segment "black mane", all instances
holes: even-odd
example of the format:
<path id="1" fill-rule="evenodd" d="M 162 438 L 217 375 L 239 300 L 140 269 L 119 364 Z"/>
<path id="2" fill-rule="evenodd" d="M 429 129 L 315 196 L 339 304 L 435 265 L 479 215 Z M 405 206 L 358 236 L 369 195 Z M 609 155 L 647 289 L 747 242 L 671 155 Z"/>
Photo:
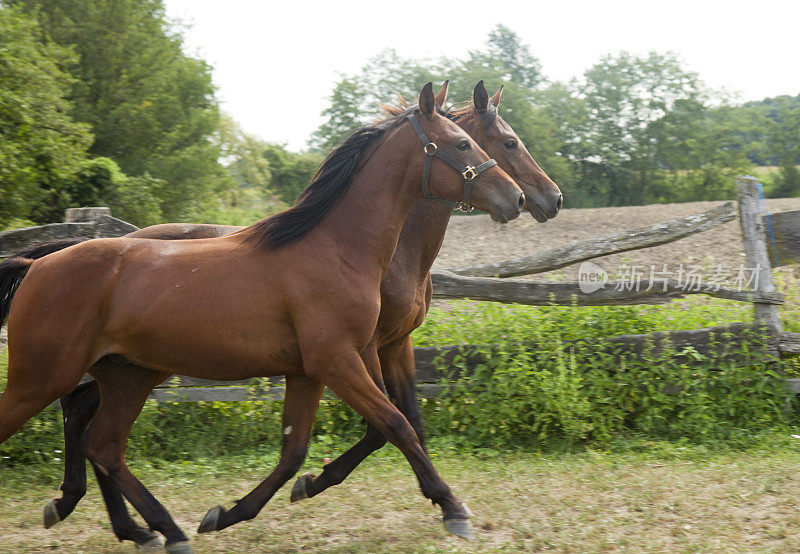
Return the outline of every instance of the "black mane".
<path id="1" fill-rule="evenodd" d="M 366 125 L 354 133 L 328 155 L 318 169 L 309 186 L 300 194 L 293 207 L 271 217 L 261 220 L 243 231 L 247 236 L 246 240 L 254 239 L 258 245 L 270 249 L 275 249 L 298 241 L 317 225 L 348 190 L 362 154 L 391 127 L 409 114 L 419 110 L 415 107 L 411 107 L 398 114 L 370 125 Z"/>

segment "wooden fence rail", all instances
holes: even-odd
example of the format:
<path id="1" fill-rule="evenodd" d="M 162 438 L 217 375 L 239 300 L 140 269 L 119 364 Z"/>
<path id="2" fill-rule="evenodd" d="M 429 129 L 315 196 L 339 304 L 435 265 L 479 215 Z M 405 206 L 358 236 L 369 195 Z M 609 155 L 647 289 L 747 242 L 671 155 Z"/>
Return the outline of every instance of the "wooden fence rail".
<path id="1" fill-rule="evenodd" d="M 64 223 L 55 223 L 46 225 L 16 229 L 0 233 L 0 258 L 7 257 L 28 247 L 33 245 L 58 239 L 118 237 L 137 230 L 136 226 L 111 216 L 109 208 L 75 208 L 68 209 Z"/>
<path id="2" fill-rule="evenodd" d="M 601 289 L 591 292 L 583 292 L 578 283 L 571 282 L 555 283 L 545 283 L 505 279 L 473 277 L 463 277 L 447 271 L 432 272 L 434 286 L 433 297 L 441 299 L 465 298 L 478 300 L 541 306 L 547 305 L 580 306 L 653 304 L 662 304 L 686 295 L 701 294 L 719 298 L 743 302 L 757 302 L 770 305 L 778 305 L 784 302 L 783 295 L 775 291 L 765 292 L 761 291 L 737 290 L 724 287 L 691 286 L 672 280 L 653 281 L 645 280 L 609 282 Z"/>

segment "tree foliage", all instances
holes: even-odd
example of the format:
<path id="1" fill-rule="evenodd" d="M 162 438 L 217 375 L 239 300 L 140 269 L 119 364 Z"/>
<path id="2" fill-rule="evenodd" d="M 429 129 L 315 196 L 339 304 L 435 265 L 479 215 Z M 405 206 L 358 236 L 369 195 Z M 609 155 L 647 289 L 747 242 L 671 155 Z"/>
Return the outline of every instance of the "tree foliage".
<path id="1" fill-rule="evenodd" d="M 225 175 L 218 161 L 219 149 L 213 137 L 219 122 L 219 112 L 209 67 L 204 61 L 184 55 L 181 35 L 166 18 L 162 0 L 14 0 L 8 3 L 20 7 L 38 19 L 40 27 L 39 37 L 71 49 L 76 54 L 68 68 L 74 78 L 70 83 L 71 114 L 74 119 L 89 125 L 95 138 L 89 150 L 90 155 L 112 158 L 126 174 L 137 176 L 151 175 L 161 184 L 157 194 L 164 217 L 172 220 L 190 217 L 223 183 Z"/>
<path id="2" fill-rule="evenodd" d="M 73 105 L 66 99 L 74 81 L 63 68 L 75 58 L 66 50 L 54 44 L 35 41 L 37 26 L 35 21 L 14 9 L 0 8 L 0 229 L 13 218 L 47 217 L 48 206 L 57 203 L 60 195 L 60 184 L 86 156 L 86 148 L 92 141 L 87 126 L 72 121 L 68 115 Z"/>
<path id="3" fill-rule="evenodd" d="M 62 206 L 60 211 L 63 215 L 63 208 L 83 206 L 109 206 L 114 215 L 141 227 L 158 223 L 162 216 L 157 192 L 163 187 L 163 183 L 146 174 L 141 176 L 131 177 L 124 174 L 111 158 L 97 157 L 86 161 L 80 164 L 76 172 L 67 179 L 62 189 L 69 199 L 68 205 Z"/>
<path id="4" fill-rule="evenodd" d="M 753 164 L 777 166 L 766 185 L 770 195 L 800 195 L 800 96 L 783 96 L 737 105 L 707 86 L 672 53 L 604 55 L 582 75 L 566 83 L 548 81 L 534 52 L 507 26 L 494 27 L 483 46 L 459 58 L 407 59 L 393 50 L 380 51 L 356 74 L 342 75 L 333 88 L 322 125 L 310 136 L 310 152 L 290 152 L 282 144 L 269 144 L 242 131 L 229 117 L 221 117 L 208 64 L 184 53 L 180 27 L 167 20 L 162 0 L 0 0 L 0 228 L 12 220 L 58 221 L 67 206 L 110 204 L 115 213 L 141 225 L 159 221 L 224 219 L 228 223 L 250 223 L 261 208 L 277 209 L 291 203 L 310 181 L 323 156 L 361 125 L 383 116 L 380 104 L 393 102 L 398 93 L 413 103 L 423 83 L 451 80 L 450 101 L 471 99 L 474 84 L 483 79 L 492 92 L 504 85 L 500 112 L 543 168 L 563 188 L 568 208 L 733 198 L 733 175 L 750 171 Z"/>
<path id="5" fill-rule="evenodd" d="M 266 144 L 262 155 L 268 160 L 272 177 L 269 189 L 280 197 L 286 204 L 291 204 L 303 190 L 307 187 L 323 158 L 319 154 L 311 153 L 295 153 L 287 151 L 282 145 Z"/>
<path id="6" fill-rule="evenodd" d="M 331 148 L 377 113 L 373 108 L 399 92 L 411 100 L 424 82 L 451 79 L 450 99 L 470 99 L 475 82 L 483 79 L 489 88 L 505 85 L 500 111 L 544 169 L 564 189 L 566 206 L 584 207 L 731 198 L 734 194 L 733 177 L 762 162 L 780 166 L 771 193 L 785 195 L 800 193 L 800 136 L 800 97 L 780 97 L 742 106 L 733 105 L 722 93 L 708 89 L 696 73 L 686 69 L 676 54 L 651 52 L 640 57 L 626 52 L 605 56 L 570 83 L 548 82 L 533 51 L 510 29 L 501 25 L 492 30 L 483 48 L 469 52 L 464 59 L 408 60 L 389 50 L 380 53 L 354 75 L 343 75 L 332 92 L 330 106 L 322 113 L 326 120 L 313 134 L 311 145 L 323 151 Z"/>

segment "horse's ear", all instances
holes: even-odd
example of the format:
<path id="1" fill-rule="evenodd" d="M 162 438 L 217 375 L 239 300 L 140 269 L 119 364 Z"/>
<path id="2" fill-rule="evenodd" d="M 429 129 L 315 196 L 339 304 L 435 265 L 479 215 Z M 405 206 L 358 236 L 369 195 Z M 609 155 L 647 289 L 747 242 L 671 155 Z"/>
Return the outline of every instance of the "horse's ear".
<path id="1" fill-rule="evenodd" d="M 474 89 L 473 98 L 473 102 L 475 110 L 481 112 L 486 111 L 488 107 L 489 98 L 488 93 L 484 85 L 484 81 L 480 80 L 476 85 Z"/>
<path id="2" fill-rule="evenodd" d="M 501 98 L 504 86 L 505 85 L 501 85 L 497 92 L 492 96 L 491 100 L 492 104 L 496 107 L 499 107 L 499 105 Z"/>
<path id="3" fill-rule="evenodd" d="M 435 112 L 436 100 L 433 91 L 433 87 L 431 82 L 428 82 L 422 89 L 419 98 L 419 109 L 422 114 L 427 117 L 432 117 Z"/>
<path id="4" fill-rule="evenodd" d="M 440 107 L 444 107 L 447 97 L 449 89 L 449 80 L 446 80 L 439 91 L 435 97 L 436 102 Z"/>

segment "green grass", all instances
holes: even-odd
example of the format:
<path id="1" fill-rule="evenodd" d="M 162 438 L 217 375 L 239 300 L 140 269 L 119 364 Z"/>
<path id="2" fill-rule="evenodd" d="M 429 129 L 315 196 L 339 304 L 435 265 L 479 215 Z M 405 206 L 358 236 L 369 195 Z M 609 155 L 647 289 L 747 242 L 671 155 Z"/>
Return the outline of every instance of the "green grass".
<path id="1" fill-rule="evenodd" d="M 457 495 L 471 507 L 477 538 L 471 543 L 446 535 L 439 521 L 440 512 L 421 496 L 412 472 L 395 448 L 385 447 L 356 470 L 346 482 L 312 499 L 295 504 L 288 503 L 290 480 L 255 518 L 217 534 L 196 536 L 193 530 L 208 508 L 241 497 L 270 472 L 277 458 L 272 450 L 156 467 L 139 460 L 132 469 L 167 508 L 190 537 L 197 552 L 530 552 L 544 550 L 567 552 L 629 551 L 640 552 L 794 552 L 800 549 L 800 481 L 795 476 L 800 457 L 800 440 L 784 435 L 766 436 L 758 447 L 740 451 L 649 441 L 624 441 L 610 447 L 544 455 L 520 452 L 468 454 L 434 443 L 430 449 L 435 465 Z M 121 545 L 113 538 L 95 484 L 70 518 L 49 531 L 41 528 L 41 509 L 57 490 L 57 472 L 39 466 L 0 470 L 0 551 L 60 550 L 74 552 L 131 552 L 130 544 Z M 304 468 L 319 473 L 322 452 L 313 452 Z"/>

